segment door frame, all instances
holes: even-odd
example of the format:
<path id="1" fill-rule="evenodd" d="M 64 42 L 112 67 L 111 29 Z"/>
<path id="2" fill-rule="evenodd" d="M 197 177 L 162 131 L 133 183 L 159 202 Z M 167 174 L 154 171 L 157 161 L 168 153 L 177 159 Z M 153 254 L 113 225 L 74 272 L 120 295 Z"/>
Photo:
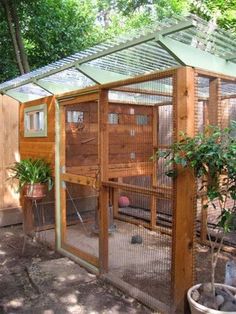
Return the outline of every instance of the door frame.
<path id="1" fill-rule="evenodd" d="M 57 169 L 59 167 L 58 175 L 59 179 L 59 184 L 55 187 L 60 190 L 57 194 L 57 198 L 60 205 L 59 215 L 60 217 L 57 222 L 59 223 L 59 239 L 58 243 L 59 248 L 69 253 L 87 263 L 93 266 L 97 269 L 99 268 L 99 257 L 94 256 L 78 248 L 71 245 L 66 242 L 66 195 L 65 182 L 78 183 L 87 186 L 95 185 L 99 186 L 97 180 L 88 176 L 84 176 L 73 174 L 66 172 L 66 147 L 65 138 L 66 140 L 65 131 L 65 109 L 67 105 L 71 105 L 75 104 L 84 103 L 92 101 L 98 101 L 98 130 L 100 129 L 99 116 L 99 92 L 95 92 L 84 95 L 82 95 L 72 99 L 65 100 L 62 102 L 58 103 L 57 123 L 60 125 L 56 129 L 58 134 L 58 138 L 56 144 L 57 150 L 59 157 L 56 164 Z M 100 161 L 99 155 L 100 149 L 98 149 L 98 158 Z M 100 247 L 100 240 L 99 245 Z M 99 251 L 100 254 L 100 248 Z"/>

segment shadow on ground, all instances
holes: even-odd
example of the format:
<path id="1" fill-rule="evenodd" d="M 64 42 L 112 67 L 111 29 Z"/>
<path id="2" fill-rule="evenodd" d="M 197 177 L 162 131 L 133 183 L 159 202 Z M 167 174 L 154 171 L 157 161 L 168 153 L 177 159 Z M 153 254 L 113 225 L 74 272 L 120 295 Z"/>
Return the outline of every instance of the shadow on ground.
<path id="1" fill-rule="evenodd" d="M 126 296 L 121 292 L 113 287 L 97 279 L 95 275 L 89 273 L 78 265 L 68 259 L 61 256 L 43 245 L 28 239 L 24 253 L 22 256 L 23 237 L 21 225 L 16 227 L 0 228 L 0 313 L 19 313 L 26 314 L 30 313 L 39 314 L 58 314 L 62 313 L 91 314 L 125 313 L 146 314 L 152 313 L 151 311 L 130 297 Z"/>

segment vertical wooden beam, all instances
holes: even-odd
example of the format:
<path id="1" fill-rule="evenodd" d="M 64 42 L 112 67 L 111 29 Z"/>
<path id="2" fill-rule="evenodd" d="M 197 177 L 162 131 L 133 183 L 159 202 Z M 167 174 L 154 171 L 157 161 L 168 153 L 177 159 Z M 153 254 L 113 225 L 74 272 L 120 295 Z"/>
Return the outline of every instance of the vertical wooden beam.
<path id="1" fill-rule="evenodd" d="M 159 108 L 154 106 L 153 105 L 153 110 L 152 115 L 153 119 L 152 120 L 152 137 L 153 149 L 153 153 L 152 172 L 152 187 L 155 188 L 157 187 L 157 161 L 155 157 L 158 149 L 158 144 L 159 116 Z M 152 230 L 156 227 L 157 217 L 157 199 L 155 195 L 152 195 L 151 200 L 151 212 L 150 227 Z"/>
<path id="2" fill-rule="evenodd" d="M 195 181 L 191 170 L 186 169 L 181 171 L 175 181 L 175 189 L 173 220 L 172 257 L 172 295 L 174 303 L 174 308 L 183 313 L 185 313 L 186 300 L 186 293 L 189 287 L 193 285 L 194 256 L 195 216 L 194 195 L 195 197 Z M 176 139 L 180 140 L 180 130 L 188 134 L 188 136 L 194 136 L 195 95 L 195 80 L 194 69 L 187 67 L 182 67 L 176 71 L 176 81 L 174 87 L 174 99 L 175 97 L 174 107 L 176 134 Z"/>
<path id="3" fill-rule="evenodd" d="M 55 151 L 55 184 L 54 182 L 55 190 L 55 239 L 56 249 L 59 250 L 61 249 L 61 204 L 60 199 L 61 195 L 60 190 L 61 185 L 60 176 L 60 140 L 61 136 L 60 129 L 60 105 L 56 98 L 55 99 Z"/>
<path id="4" fill-rule="evenodd" d="M 212 78 L 210 79 L 209 88 L 209 93 L 208 112 L 208 121 L 210 125 L 219 125 L 220 120 L 220 101 L 221 95 L 220 97 L 221 91 L 220 92 L 221 79 L 219 78 Z"/>
<path id="5" fill-rule="evenodd" d="M 66 134 L 65 111 L 65 106 L 61 106 L 60 109 L 60 173 L 65 172 L 66 160 L 66 142 L 65 144 L 66 138 L 65 139 Z M 61 242 L 65 244 L 66 238 L 66 225 L 67 227 L 66 220 L 66 191 L 63 180 L 62 179 L 60 174 L 60 196 L 61 214 Z"/>
<path id="6" fill-rule="evenodd" d="M 108 166 L 109 160 L 108 151 L 109 147 L 108 138 L 108 111 L 109 107 L 108 98 L 108 90 L 101 90 L 99 96 L 99 102 L 98 106 L 99 116 L 99 154 L 100 176 L 99 204 L 99 259 L 99 272 L 104 273 L 108 271 L 108 217 L 109 195 L 109 191 L 107 187 L 102 186 L 102 181 L 108 181 Z"/>

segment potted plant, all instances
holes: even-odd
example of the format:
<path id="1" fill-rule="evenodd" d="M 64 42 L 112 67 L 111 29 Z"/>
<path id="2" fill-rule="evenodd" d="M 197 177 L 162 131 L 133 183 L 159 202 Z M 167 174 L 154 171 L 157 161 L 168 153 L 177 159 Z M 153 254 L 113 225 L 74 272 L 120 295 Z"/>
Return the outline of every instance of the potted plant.
<path id="1" fill-rule="evenodd" d="M 34 159 L 30 158 L 28 159 L 24 159 L 19 162 L 15 162 L 9 169 L 11 173 L 10 176 L 11 179 L 18 179 L 18 191 L 23 191 L 23 195 L 28 198 L 36 199 L 40 199 L 44 197 L 46 192 L 46 185 L 48 188 L 48 190 L 51 190 L 53 185 L 52 174 L 51 168 L 49 163 L 42 159 Z"/>
<path id="2" fill-rule="evenodd" d="M 200 193 L 205 199 L 205 208 L 210 206 L 216 210 L 220 210 L 217 226 L 214 231 L 214 237 L 211 233 L 207 223 L 207 232 L 210 245 L 211 259 L 211 282 L 194 286 L 188 292 L 188 298 L 192 313 L 236 313 L 236 299 L 233 297 L 236 291 L 233 287 L 217 284 L 215 282 L 215 276 L 216 266 L 226 233 L 236 229 L 236 139 L 235 135 L 236 127 L 236 123 L 234 120 L 230 127 L 222 129 L 215 126 L 208 126 L 203 133 L 198 134 L 192 138 L 183 133 L 180 134 L 181 138 L 179 142 L 173 144 L 170 149 L 157 155 L 165 158 L 165 162 L 169 169 L 165 174 L 170 177 L 175 177 L 187 167 L 192 168 L 192 173 L 196 179 L 197 185 Z"/>

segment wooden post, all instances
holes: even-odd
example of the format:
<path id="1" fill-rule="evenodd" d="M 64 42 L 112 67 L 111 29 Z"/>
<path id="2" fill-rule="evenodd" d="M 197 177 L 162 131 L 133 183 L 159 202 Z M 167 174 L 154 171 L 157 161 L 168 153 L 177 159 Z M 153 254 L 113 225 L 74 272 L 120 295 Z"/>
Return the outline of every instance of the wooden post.
<path id="1" fill-rule="evenodd" d="M 61 106 L 60 109 L 60 127 L 61 125 L 60 132 L 60 195 L 61 215 L 61 242 L 65 244 L 66 238 L 66 231 L 67 227 L 66 216 L 66 191 L 65 187 L 63 183 L 62 174 L 63 170 L 65 170 L 66 158 L 66 150 L 65 139 L 66 133 L 65 135 L 66 130 L 65 129 L 66 125 L 65 120 L 65 106 Z"/>
<path id="2" fill-rule="evenodd" d="M 211 125 L 219 125 L 220 112 L 220 91 L 221 79 L 219 78 L 212 78 L 211 80 L 210 78 L 209 90 L 209 94 L 208 113 L 208 123 Z"/>
<path id="3" fill-rule="evenodd" d="M 175 181 L 175 194 L 174 201 L 172 243 L 172 297 L 174 304 L 174 309 L 182 313 L 185 313 L 186 300 L 186 291 L 193 285 L 194 275 L 193 277 L 194 263 L 194 240 L 195 232 L 194 228 L 196 216 L 194 203 L 195 189 L 195 180 L 191 170 L 186 169 L 181 171 Z M 177 69 L 176 78 L 174 89 L 175 102 L 174 105 L 176 136 L 178 141 L 180 138 L 180 130 L 188 134 L 188 136 L 194 136 L 194 115 L 195 99 L 194 90 L 195 80 L 194 69 L 187 67 L 184 67 Z"/>
<path id="4" fill-rule="evenodd" d="M 100 184 L 99 197 L 99 239 L 99 271 L 101 274 L 108 271 L 108 217 L 109 195 L 109 189 L 102 185 L 102 181 L 108 181 L 108 165 L 109 161 L 108 150 L 108 106 L 109 108 L 108 99 L 108 90 L 101 90 L 99 97 L 99 135 L 99 153 L 100 175 Z"/>
<path id="5" fill-rule="evenodd" d="M 153 115 L 152 128 L 152 135 L 153 149 L 153 153 L 152 172 L 152 188 L 157 188 L 157 161 L 155 157 L 158 149 L 158 139 L 159 119 L 159 108 L 154 106 L 153 108 L 153 112 L 152 117 Z M 157 218 L 157 199 L 155 195 L 152 195 L 151 200 L 151 208 L 150 227 L 152 231 L 156 226 Z"/>

